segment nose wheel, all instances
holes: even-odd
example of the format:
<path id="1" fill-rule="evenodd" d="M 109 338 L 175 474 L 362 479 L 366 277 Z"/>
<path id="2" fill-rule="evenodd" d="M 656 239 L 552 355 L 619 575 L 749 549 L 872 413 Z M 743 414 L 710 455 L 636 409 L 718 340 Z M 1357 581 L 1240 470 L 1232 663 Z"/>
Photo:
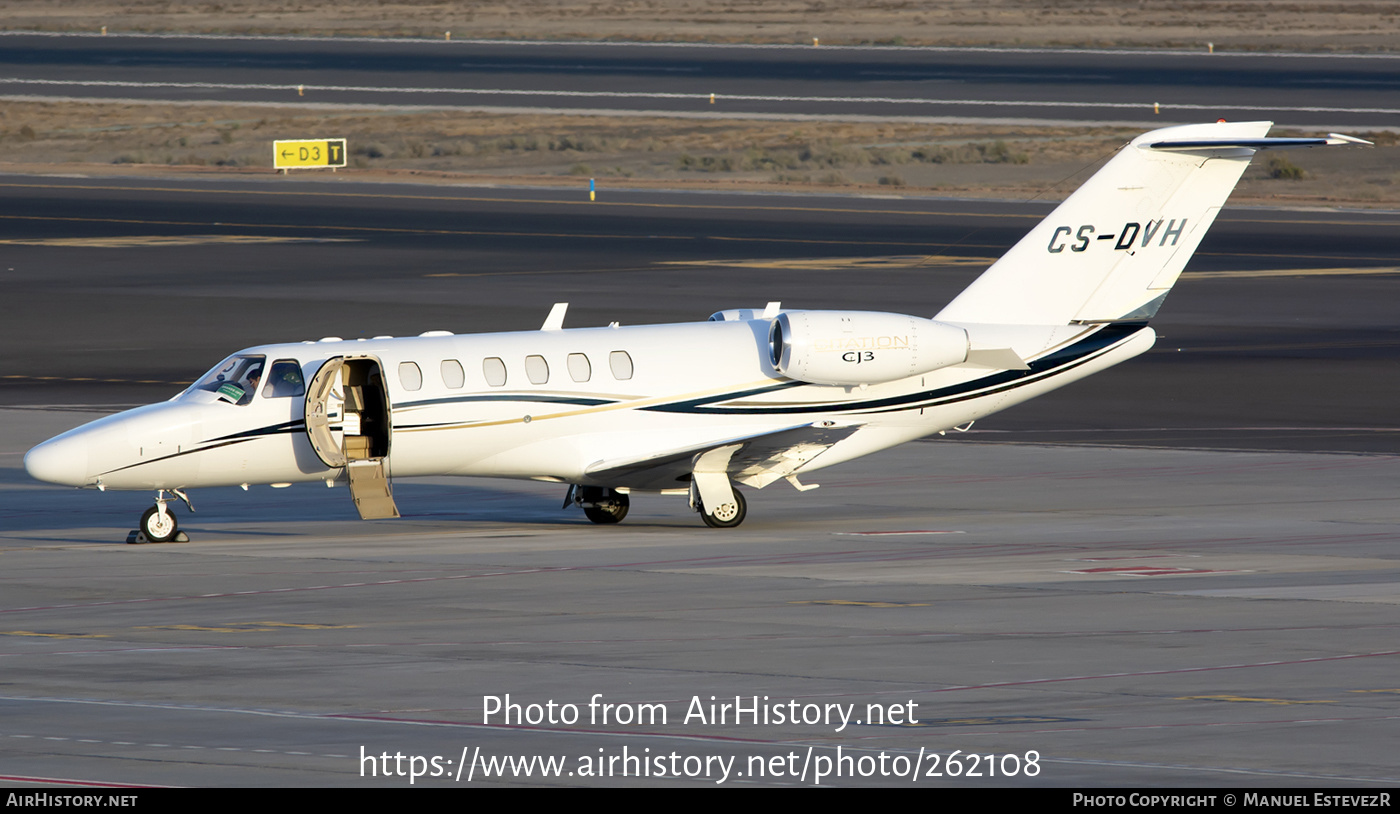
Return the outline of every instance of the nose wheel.
<path id="1" fill-rule="evenodd" d="M 149 543 L 188 542 L 188 536 L 178 530 L 178 522 L 174 514 L 167 505 L 169 500 L 166 496 L 166 490 L 158 490 L 155 505 L 145 511 L 141 517 L 138 528 L 129 534 L 127 542 L 132 544 Z M 193 511 L 193 506 L 182 490 L 169 490 Z"/>
<path id="2" fill-rule="evenodd" d="M 144 512 L 141 518 L 139 531 L 152 543 L 163 543 L 172 541 L 178 533 L 178 523 L 174 514 L 163 506 L 152 506 Z"/>

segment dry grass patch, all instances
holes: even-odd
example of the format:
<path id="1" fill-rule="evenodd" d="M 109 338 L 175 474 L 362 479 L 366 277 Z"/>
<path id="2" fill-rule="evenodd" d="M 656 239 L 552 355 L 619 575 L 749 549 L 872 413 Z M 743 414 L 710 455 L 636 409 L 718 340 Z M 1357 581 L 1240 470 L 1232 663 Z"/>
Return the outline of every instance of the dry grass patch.
<path id="1" fill-rule="evenodd" d="M 1210 41 L 1225 49 L 1394 50 L 1400 42 L 1400 5 L 1388 0 L 1203 0 L 1169 3 L 1134 0 L 843 0 L 608 0 L 481 0 L 423 3 L 388 0 L 210 0 L 202 3 L 171 0 L 5 0 L 0 27 L 17 30 L 142 31 L 382 36 L 488 38 L 795 43 L 916 45 L 998 44 L 1201 47 Z"/>
<path id="2" fill-rule="evenodd" d="M 127 169 L 271 172 L 274 139 L 344 137 L 349 140 L 350 170 L 370 177 L 387 173 L 562 182 L 587 177 L 638 184 L 707 186 L 872 188 L 884 191 L 1053 199 L 1068 193 L 1138 131 L 1134 129 L 739 120 L 488 114 L 460 111 L 399 113 L 267 106 L 19 102 L 0 105 L 0 153 L 9 165 Z M 1400 201 L 1396 135 L 1385 132 L 1369 135 L 1381 145 L 1376 150 L 1316 150 L 1277 154 L 1286 164 L 1256 161 L 1241 187 L 1244 198 L 1382 204 Z"/>

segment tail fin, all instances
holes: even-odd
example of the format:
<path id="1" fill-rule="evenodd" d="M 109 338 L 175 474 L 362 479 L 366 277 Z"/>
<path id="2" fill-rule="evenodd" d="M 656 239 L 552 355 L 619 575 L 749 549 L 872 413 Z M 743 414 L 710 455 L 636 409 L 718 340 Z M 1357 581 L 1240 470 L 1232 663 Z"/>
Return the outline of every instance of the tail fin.
<path id="1" fill-rule="evenodd" d="M 1199 244 L 1255 152 L 1269 147 L 1297 147 L 1360 141 L 1343 137 L 1324 139 L 1265 139 L 1272 122 L 1220 123 L 1162 128 L 1134 139 L 942 311 L 935 319 L 946 322 L 1055 325 L 1140 320 L 1152 317 Z"/>

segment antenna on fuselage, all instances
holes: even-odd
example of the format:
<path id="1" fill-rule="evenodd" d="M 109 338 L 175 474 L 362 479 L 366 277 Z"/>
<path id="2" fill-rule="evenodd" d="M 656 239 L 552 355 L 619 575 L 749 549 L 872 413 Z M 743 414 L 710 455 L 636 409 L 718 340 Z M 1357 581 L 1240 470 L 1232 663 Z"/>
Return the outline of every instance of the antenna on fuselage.
<path id="1" fill-rule="evenodd" d="M 555 303 L 540 330 L 545 331 L 553 331 L 562 329 L 564 318 L 568 307 L 568 303 Z"/>

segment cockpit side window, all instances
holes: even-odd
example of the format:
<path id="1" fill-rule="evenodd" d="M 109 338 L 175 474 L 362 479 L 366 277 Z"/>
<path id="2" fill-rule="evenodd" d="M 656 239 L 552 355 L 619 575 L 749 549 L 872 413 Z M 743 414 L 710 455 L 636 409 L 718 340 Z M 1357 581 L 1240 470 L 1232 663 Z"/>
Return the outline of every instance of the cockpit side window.
<path id="1" fill-rule="evenodd" d="M 262 393 L 262 398 L 278 398 L 300 396 L 305 394 L 305 386 L 301 368 L 296 360 L 288 359 L 280 359 L 273 362 L 266 378 Z"/>
<path id="2" fill-rule="evenodd" d="M 194 389 L 212 392 L 221 400 L 240 405 L 245 405 L 250 403 L 263 377 L 266 356 L 258 355 L 237 355 L 229 358 L 209 372 Z"/>

